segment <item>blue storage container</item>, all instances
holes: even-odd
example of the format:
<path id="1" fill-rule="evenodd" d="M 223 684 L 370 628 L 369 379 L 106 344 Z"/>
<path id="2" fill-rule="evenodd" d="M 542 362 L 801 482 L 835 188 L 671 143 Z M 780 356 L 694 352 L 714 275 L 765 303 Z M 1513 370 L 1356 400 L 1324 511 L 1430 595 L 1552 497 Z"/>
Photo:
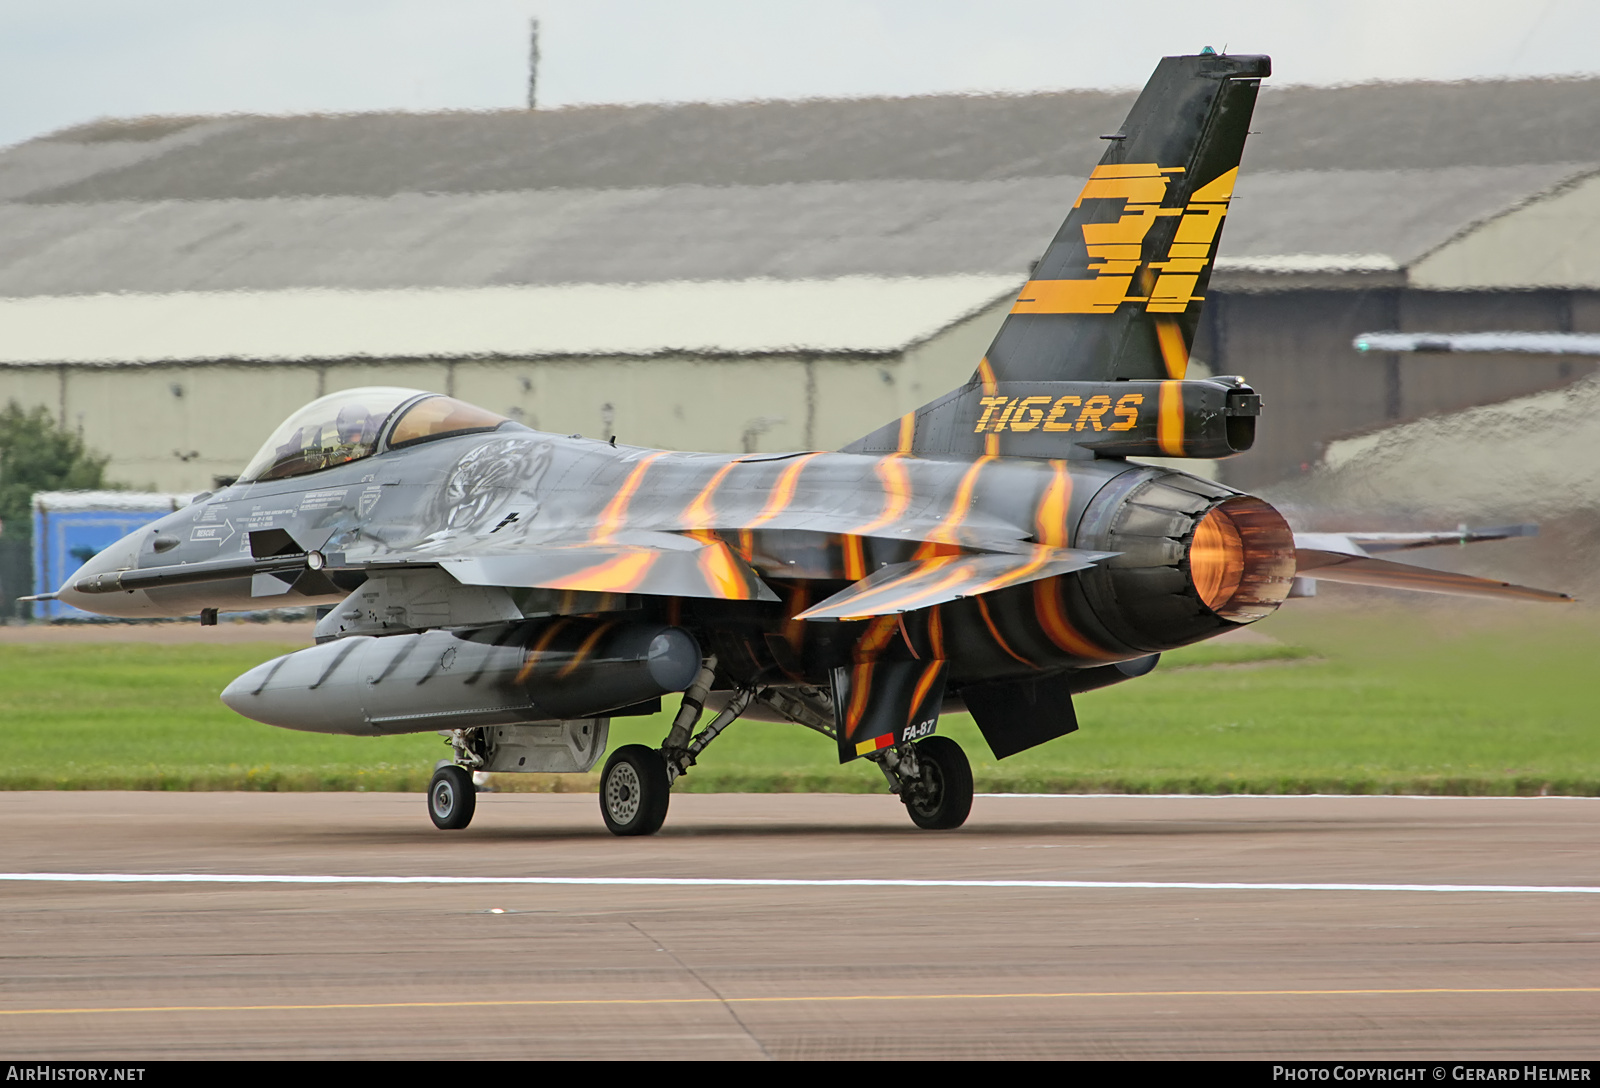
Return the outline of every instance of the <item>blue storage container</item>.
<path id="1" fill-rule="evenodd" d="M 33 550 L 34 594 L 56 591 L 87 560 L 122 537 L 189 503 L 189 497 L 160 493 L 120 491 L 39 492 L 33 495 Z M 91 615 L 59 601 L 40 601 L 33 604 L 35 618 L 86 617 Z"/>

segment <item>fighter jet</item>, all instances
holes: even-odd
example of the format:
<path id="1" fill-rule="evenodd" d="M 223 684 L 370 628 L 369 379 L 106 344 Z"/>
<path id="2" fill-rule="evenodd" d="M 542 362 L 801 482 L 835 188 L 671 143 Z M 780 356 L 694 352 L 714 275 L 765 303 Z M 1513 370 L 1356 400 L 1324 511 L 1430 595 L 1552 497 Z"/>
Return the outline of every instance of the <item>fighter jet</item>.
<path id="1" fill-rule="evenodd" d="M 968 817 L 974 785 L 966 755 L 936 728 L 942 713 L 969 712 L 998 759 L 1075 731 L 1074 695 L 1149 673 L 1161 652 L 1226 633 L 1271 614 L 1290 593 L 1300 561 L 1317 578 L 1483 593 L 1560 596 L 1378 560 L 1367 550 L 1452 541 L 1329 535 L 1300 542 L 1269 503 L 1203 477 L 1129 458 L 1221 458 L 1250 449 L 1262 401 L 1241 377 L 1186 378 L 1189 357 L 1267 57 L 1207 53 L 1162 59 L 968 383 L 836 451 L 736 455 L 671 452 L 541 432 L 445 395 L 398 388 L 349 389 L 316 400 L 279 426 L 236 481 L 96 555 L 58 597 L 107 616 L 179 616 L 293 603 L 325 605 L 312 645 L 246 672 L 221 695 L 239 714 L 280 727 L 367 736 L 439 730 L 454 752 L 430 782 L 427 811 L 438 828 L 465 828 L 474 813 L 473 772 L 586 772 L 605 753 L 611 719 L 659 712 L 663 696 L 683 694 L 661 746 L 627 745 L 611 753 L 600 776 L 600 808 L 616 835 L 652 834 L 664 823 L 672 785 L 738 717 L 797 723 L 833 738 L 841 761 L 872 760 L 920 828 L 956 828 Z"/>

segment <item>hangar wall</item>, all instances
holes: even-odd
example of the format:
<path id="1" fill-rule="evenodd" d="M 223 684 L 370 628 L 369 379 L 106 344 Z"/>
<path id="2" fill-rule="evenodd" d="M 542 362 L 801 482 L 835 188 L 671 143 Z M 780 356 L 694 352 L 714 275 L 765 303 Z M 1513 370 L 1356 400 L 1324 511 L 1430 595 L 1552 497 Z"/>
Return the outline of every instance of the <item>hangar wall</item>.
<path id="1" fill-rule="evenodd" d="M 1351 347 L 1354 336 L 1369 331 L 1600 331 L 1600 291 L 1424 291 L 1383 287 L 1363 290 L 1320 290 L 1211 294 L 1205 332 L 1196 348 L 1217 373 L 1242 374 L 1264 398 L 1254 449 L 1222 463 L 1223 481 L 1245 489 L 1262 488 L 1311 470 L 1321 458 L 1328 441 L 1475 405 L 1492 403 L 1567 384 L 1595 372 L 1596 361 L 1582 358 L 1553 359 L 1510 354 L 1436 355 L 1359 354 Z"/>
<path id="2" fill-rule="evenodd" d="M 134 486 L 166 491 L 200 491 L 237 472 L 279 421 L 322 392 L 385 383 L 450 393 L 545 431 L 610 436 L 642 446 L 723 451 L 835 448 L 967 381 L 1010 306 L 1003 300 L 898 353 L 865 354 L 676 355 L 491 359 L 14 366 L 0 367 L 0 398 L 47 407 L 98 450 L 112 454 L 111 479 Z M 1381 287 L 1368 289 L 1213 292 L 1195 354 L 1197 369 L 1242 375 L 1263 394 L 1265 405 L 1254 450 L 1220 464 L 1222 478 L 1235 486 L 1258 489 L 1315 466 L 1329 439 L 1566 385 L 1595 371 L 1595 361 L 1502 355 L 1360 355 L 1349 346 L 1365 330 L 1464 331 L 1508 329 L 1600 332 L 1600 291 L 1434 291 Z"/>
<path id="3" fill-rule="evenodd" d="M 1133 96 L 1090 92 L 467 113 L 103 120 L 0 150 L 0 270 L 0 398 L 48 406 L 112 460 L 115 480 L 189 491 L 236 472 L 279 419 L 323 390 L 380 382 L 451 391 L 550 431 L 616 435 L 639 444 L 721 450 L 836 447 L 965 381 L 1007 308 L 998 296 L 1022 280 Z M 1299 473 L 1331 441 L 1439 412 L 1574 382 L 1595 364 L 1488 356 L 1358 356 L 1349 342 L 1360 331 L 1600 330 L 1600 261 L 1591 236 L 1600 217 L 1595 79 L 1266 89 L 1214 277 L 1195 360 L 1254 382 L 1267 400 L 1256 450 L 1220 465 L 1224 480 L 1252 489 Z"/>
<path id="4" fill-rule="evenodd" d="M 109 476 L 118 482 L 159 491 L 198 492 L 239 471 L 275 426 L 303 404 L 326 392 L 367 385 L 396 385 L 449 393 L 545 431 L 619 437 L 619 441 L 654 447 L 732 452 L 836 448 L 966 381 L 1010 306 L 1008 301 L 994 305 L 901 352 L 866 355 L 799 353 L 712 357 L 684 355 L 495 359 L 0 366 L 0 399 L 47 407 L 95 449 L 113 455 Z"/>
<path id="5" fill-rule="evenodd" d="M 1600 276 L 1600 247 L 1596 246 L 1600 214 L 1600 176 L 1590 174 L 1571 181 L 1543 199 L 1527 202 L 1483 223 L 1457 241 L 1418 261 L 1411 270 L 1411 281 L 1419 286 L 1449 290 L 1467 287 L 1497 287 L 1510 289 L 1592 283 Z"/>

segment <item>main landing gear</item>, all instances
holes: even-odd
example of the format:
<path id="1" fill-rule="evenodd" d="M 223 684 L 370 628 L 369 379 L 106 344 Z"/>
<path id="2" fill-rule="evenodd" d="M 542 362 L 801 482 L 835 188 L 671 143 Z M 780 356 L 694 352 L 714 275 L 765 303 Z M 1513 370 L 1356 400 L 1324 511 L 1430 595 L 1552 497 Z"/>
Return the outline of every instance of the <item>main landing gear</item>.
<path id="1" fill-rule="evenodd" d="M 600 804 L 606 827 L 616 836 L 652 835 L 662 826 L 669 807 L 671 781 L 661 752 L 640 744 L 622 746 L 609 757 L 602 774 L 600 784 Z"/>
<path id="2" fill-rule="evenodd" d="M 946 737 L 934 735 L 914 744 L 906 743 L 893 746 L 871 756 L 888 779 L 891 792 L 898 794 L 913 822 L 919 827 L 930 830 L 947 830 L 962 826 L 970 812 L 974 790 L 971 768 L 965 754 L 956 742 Z"/>
<path id="3" fill-rule="evenodd" d="M 834 738 L 834 727 L 825 697 L 818 691 L 746 688 L 738 692 L 705 728 L 689 738 L 707 695 L 715 662 L 713 658 L 685 695 L 683 705 L 661 749 L 629 744 L 611 755 L 600 778 L 600 804 L 607 829 L 620 836 L 651 835 L 662 826 L 669 807 L 671 784 L 695 764 L 697 756 L 755 701 L 791 720 Z M 899 796 L 916 826 L 933 831 L 958 828 L 970 814 L 974 788 L 970 765 L 960 746 L 950 738 L 934 735 L 917 742 L 894 745 L 870 756 L 886 777 L 891 792 Z"/>
<path id="4" fill-rule="evenodd" d="M 694 764 L 699 754 L 757 700 L 757 688 L 741 688 L 707 726 L 691 737 L 713 682 L 715 658 L 709 658 L 687 691 L 669 733 L 659 750 L 636 744 L 621 747 L 609 757 L 600 779 L 600 806 L 607 829 L 619 836 L 650 835 L 660 829 L 668 812 L 671 784 Z"/>
<path id="5" fill-rule="evenodd" d="M 617 836 L 647 836 L 661 829 L 668 812 L 672 783 L 696 764 L 697 757 L 729 726 L 757 702 L 780 717 L 837 739 L 830 698 L 821 688 L 744 688 L 735 693 L 706 726 L 695 731 L 712 683 L 717 660 L 710 657 L 690 688 L 660 749 L 640 744 L 623 745 L 609 756 L 600 777 L 599 801 L 606 828 Z M 869 754 L 917 827 L 944 831 L 962 826 L 970 813 L 974 788 L 970 764 L 957 743 L 937 734 L 915 742 L 902 742 Z M 455 750 L 455 760 L 437 766 L 427 792 L 429 815 L 437 828 L 451 830 L 466 828 L 474 816 L 476 794 L 472 771 L 489 767 L 494 750 L 483 729 L 455 729 L 446 734 Z M 604 745 L 603 731 L 586 758 L 575 767 L 586 771 Z M 539 770 L 561 769 L 544 765 Z"/>

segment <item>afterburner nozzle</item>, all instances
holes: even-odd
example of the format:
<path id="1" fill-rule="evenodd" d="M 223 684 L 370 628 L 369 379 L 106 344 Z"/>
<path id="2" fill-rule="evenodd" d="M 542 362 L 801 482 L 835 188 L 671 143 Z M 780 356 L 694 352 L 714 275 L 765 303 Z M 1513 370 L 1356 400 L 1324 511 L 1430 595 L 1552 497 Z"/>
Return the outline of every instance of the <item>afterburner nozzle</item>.
<path id="1" fill-rule="evenodd" d="M 1212 508 L 1196 527 L 1189 548 L 1190 576 L 1203 603 L 1217 615 L 1235 622 L 1250 622 L 1270 614 L 1289 594 L 1295 571 L 1293 532 L 1283 518 L 1270 504 L 1250 496 L 1236 496 Z"/>

